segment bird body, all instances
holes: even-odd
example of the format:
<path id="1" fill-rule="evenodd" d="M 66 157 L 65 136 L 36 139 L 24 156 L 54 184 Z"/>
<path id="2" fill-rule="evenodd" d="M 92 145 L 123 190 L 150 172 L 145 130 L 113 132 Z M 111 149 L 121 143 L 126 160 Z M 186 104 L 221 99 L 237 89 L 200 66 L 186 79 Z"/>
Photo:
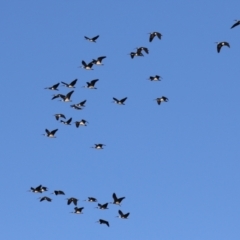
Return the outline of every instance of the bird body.
<path id="1" fill-rule="evenodd" d="M 96 82 L 100 80 L 99 79 L 95 79 L 89 82 L 87 82 L 87 86 L 85 86 L 86 88 L 93 89 L 97 89 L 95 86 Z"/>
<path id="2" fill-rule="evenodd" d="M 41 198 L 40 201 L 41 202 L 45 200 L 49 202 L 53 201 L 52 200 L 51 198 L 45 196 Z"/>
<path id="3" fill-rule="evenodd" d="M 123 219 L 127 219 L 130 214 L 131 213 L 122 214 L 124 213 L 120 210 L 118 211 L 119 215 L 118 217 Z"/>
<path id="4" fill-rule="evenodd" d="M 102 219 L 98 219 L 100 220 L 96 222 L 99 222 L 101 224 L 105 224 L 109 227 L 110 226 L 108 221 Z"/>
<path id="5" fill-rule="evenodd" d="M 106 58 L 106 56 L 101 56 L 103 57 L 98 57 L 97 60 L 93 59 L 92 63 L 96 65 L 103 65 L 102 62 L 102 60 Z"/>
<path id="6" fill-rule="evenodd" d="M 55 135 L 55 133 L 59 130 L 57 129 L 50 131 L 47 129 L 45 129 L 46 134 L 42 134 L 50 138 L 56 138 Z"/>
<path id="7" fill-rule="evenodd" d="M 75 211 L 71 213 L 79 214 L 83 214 L 82 211 L 84 208 L 84 207 L 79 208 L 77 207 L 74 208 Z"/>
<path id="8" fill-rule="evenodd" d="M 239 25 L 240 25 L 240 20 L 236 20 L 235 19 L 236 23 L 232 25 L 231 29 Z"/>
<path id="9" fill-rule="evenodd" d="M 84 201 L 93 202 L 97 202 L 97 199 L 93 197 L 88 197 L 88 199 Z"/>
<path id="10" fill-rule="evenodd" d="M 125 197 L 117 198 L 116 194 L 114 192 L 112 196 L 114 201 L 111 203 L 113 204 L 119 205 L 122 206 L 120 205 L 123 199 L 125 199 Z"/>
<path id="11" fill-rule="evenodd" d="M 60 195 L 64 195 L 66 194 L 62 191 L 60 190 L 56 190 L 51 194 Z"/>
<path id="12" fill-rule="evenodd" d="M 66 119 L 65 115 L 61 114 L 56 114 L 54 115 L 57 121 L 58 120 L 60 119 L 58 118 L 62 118 Z"/>
<path id="13" fill-rule="evenodd" d="M 122 98 L 124 99 L 119 100 L 113 97 L 114 102 L 117 104 L 122 105 L 126 105 L 124 103 L 127 98 L 128 97 Z"/>
<path id="14" fill-rule="evenodd" d="M 85 61 L 82 61 L 82 65 L 84 65 L 80 67 L 83 68 L 87 70 L 94 70 L 92 69 L 93 63 L 94 62 L 91 62 L 87 64 L 86 63 Z"/>
<path id="15" fill-rule="evenodd" d="M 161 76 L 157 75 L 153 76 L 150 76 L 149 79 L 151 81 L 161 81 Z"/>
<path id="16" fill-rule="evenodd" d="M 95 207 L 102 210 L 105 210 L 109 208 L 107 208 L 108 204 L 109 203 L 102 204 L 98 203 L 98 207 Z"/>
<path id="17" fill-rule="evenodd" d="M 104 144 L 95 144 L 95 146 L 91 148 L 99 149 L 103 149 L 103 146 L 107 146 Z"/>
<path id="18" fill-rule="evenodd" d="M 149 42 L 153 42 L 152 41 L 156 35 L 160 40 L 162 36 L 162 34 L 158 32 L 152 32 L 151 34 L 150 32 Z"/>
<path id="19" fill-rule="evenodd" d="M 71 124 L 72 118 L 70 118 L 66 121 L 61 120 L 60 122 L 66 125 L 71 125 L 70 122 Z"/>
<path id="20" fill-rule="evenodd" d="M 45 89 L 54 90 L 58 91 L 58 89 L 57 89 L 60 83 L 58 83 L 50 87 L 46 87 Z"/>
<path id="21" fill-rule="evenodd" d="M 168 102 L 168 98 L 163 96 L 154 100 L 158 101 L 157 102 L 159 106 L 160 105 L 162 101 L 163 102 Z"/>
<path id="22" fill-rule="evenodd" d="M 88 41 L 96 43 L 97 38 L 98 40 L 99 35 L 96 36 L 92 38 L 91 38 L 84 36 L 87 41 L 88 39 Z"/>
<path id="23" fill-rule="evenodd" d="M 76 206 L 78 201 L 79 200 L 73 197 L 72 197 L 67 199 L 68 201 L 67 200 L 67 205 L 70 205 L 72 203 Z"/>
<path id="24" fill-rule="evenodd" d="M 77 128 L 80 126 L 87 126 L 86 123 L 89 123 L 85 120 L 83 119 L 80 121 L 76 121 L 75 124 Z"/>
<path id="25" fill-rule="evenodd" d="M 69 84 L 64 82 L 60 82 L 64 85 L 62 86 L 65 86 L 69 88 L 75 88 L 75 85 L 78 79 L 73 80 L 70 84 L 69 82 Z"/>
<path id="26" fill-rule="evenodd" d="M 219 53 L 222 47 L 225 46 L 229 47 L 230 49 L 230 44 L 227 42 L 224 41 L 222 42 L 217 43 L 217 52 Z"/>

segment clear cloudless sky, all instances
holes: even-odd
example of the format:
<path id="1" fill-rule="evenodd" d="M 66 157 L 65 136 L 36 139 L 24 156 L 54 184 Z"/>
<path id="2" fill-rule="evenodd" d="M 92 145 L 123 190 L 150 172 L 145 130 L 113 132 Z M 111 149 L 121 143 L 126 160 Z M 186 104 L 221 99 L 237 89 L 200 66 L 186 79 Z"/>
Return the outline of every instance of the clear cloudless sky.
<path id="1" fill-rule="evenodd" d="M 240 0 L 225 1 L 158 0 L 122 1 L 55 1 L 13 1 L 1 1 L 0 14 L 1 117 L 0 152 L 1 224 L 0 238 L 5 240 L 26 239 L 94 239 L 213 240 L 240 240 L 240 189 L 240 150 L 239 146 L 240 126 L 239 94 L 240 84 L 240 26 L 230 29 L 235 19 L 240 20 Z M 71 108 L 70 104 L 51 99 L 55 93 L 65 94 L 72 90 L 60 85 L 59 92 L 44 89 L 62 81 L 68 83 L 78 78 L 71 100 L 72 104 L 87 100 L 85 109 L 77 111 Z M 120 206 L 109 204 L 109 210 L 96 209 L 97 204 L 83 201 L 89 197 L 96 197 L 99 203 L 111 202 L 114 191 L 120 197 L 126 197 Z M 85 127 L 65 126 L 54 118 L 55 113 L 64 113 L 67 119 L 72 117 L 73 122 L 85 119 L 90 123 Z M 93 72 L 80 68 L 82 59 L 87 62 L 104 55 L 104 66 L 94 66 Z M 66 204 L 69 197 L 79 198 L 78 207 L 84 207 L 83 215 L 71 214 L 75 206 Z M 149 48 L 149 54 L 131 59 L 129 53 L 142 46 Z M 36 187 L 41 184 L 50 190 L 39 195 L 27 191 L 32 187 Z M 55 140 L 43 136 L 46 128 L 50 130 L 58 129 Z M 158 31 L 163 35 L 161 40 L 155 38 L 150 44 L 148 32 Z M 230 43 L 230 48 L 225 47 L 217 54 L 216 42 L 225 41 Z M 95 90 L 83 88 L 87 82 L 99 78 Z M 117 219 L 119 208 L 125 213 L 130 212 L 129 220 Z M 124 106 L 113 104 L 113 97 L 120 99 L 128 96 Z M 167 96 L 169 101 L 158 106 L 154 98 Z M 152 82 L 146 79 L 155 75 L 163 76 L 161 82 Z M 84 36 L 93 37 L 100 34 L 96 44 L 86 41 Z M 102 151 L 91 148 L 96 143 L 107 144 Z M 64 190 L 66 196 L 57 196 L 50 194 L 55 190 Z M 39 201 L 39 196 L 50 196 L 53 202 Z M 109 220 L 110 227 L 96 223 L 100 219 Z"/>

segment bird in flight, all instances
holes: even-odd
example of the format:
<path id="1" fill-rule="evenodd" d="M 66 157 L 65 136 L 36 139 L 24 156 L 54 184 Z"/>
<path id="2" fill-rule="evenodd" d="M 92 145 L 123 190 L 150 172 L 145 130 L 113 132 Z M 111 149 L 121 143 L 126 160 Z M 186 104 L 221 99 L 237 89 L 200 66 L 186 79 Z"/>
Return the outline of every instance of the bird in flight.
<path id="1" fill-rule="evenodd" d="M 120 216 L 116 216 L 123 219 L 127 219 L 130 214 L 131 213 L 122 214 L 124 213 L 120 210 L 118 211 L 119 215 Z"/>
<path id="2" fill-rule="evenodd" d="M 96 65 L 105 65 L 103 64 L 102 64 L 102 60 L 106 58 L 106 56 L 101 56 L 103 57 L 98 57 L 97 60 L 93 59 L 92 63 Z"/>
<path id="3" fill-rule="evenodd" d="M 46 87 L 45 89 L 54 90 L 58 91 L 58 89 L 57 89 L 60 83 L 58 83 L 50 87 Z"/>
<path id="4" fill-rule="evenodd" d="M 224 42 L 220 42 L 218 43 L 217 41 L 217 52 L 219 53 L 222 47 L 225 46 L 229 47 L 230 49 L 230 44 L 228 42 L 222 41 Z"/>
<path id="5" fill-rule="evenodd" d="M 78 79 L 73 80 L 70 84 L 69 82 L 69 84 L 64 82 L 60 82 L 64 85 L 62 86 L 65 86 L 69 88 L 75 88 L 75 85 Z"/>
<path id="6" fill-rule="evenodd" d="M 55 135 L 55 133 L 59 130 L 57 129 L 50 131 L 47 129 L 45 129 L 46 134 L 42 134 L 50 138 L 56 138 Z"/>
<path id="7" fill-rule="evenodd" d="M 96 44 L 96 41 L 99 37 L 99 35 L 96 36 L 92 38 L 90 38 L 86 36 L 84 36 L 86 40 L 87 40 L 91 42 L 95 42 Z"/>
<path id="8" fill-rule="evenodd" d="M 96 222 L 99 222 L 101 224 L 105 224 L 109 227 L 110 226 L 108 221 L 102 219 L 98 219 L 100 220 Z"/>
<path id="9" fill-rule="evenodd" d="M 148 33 L 150 34 L 149 41 L 149 42 L 153 42 L 152 41 L 156 35 L 160 40 L 162 36 L 162 34 L 158 32 L 151 32 L 153 33 Z"/>
<path id="10" fill-rule="evenodd" d="M 156 100 L 158 105 L 160 105 L 162 101 L 163 102 L 168 102 L 168 98 L 164 96 L 161 97 L 154 100 Z"/>
<path id="11" fill-rule="evenodd" d="M 239 25 L 240 25 L 240 20 L 234 20 L 236 21 L 235 24 L 232 25 L 231 29 Z"/>
<path id="12" fill-rule="evenodd" d="M 119 100 L 113 97 L 114 102 L 117 104 L 122 105 L 126 105 L 124 103 L 127 98 L 128 97 L 122 98 L 124 99 Z"/>

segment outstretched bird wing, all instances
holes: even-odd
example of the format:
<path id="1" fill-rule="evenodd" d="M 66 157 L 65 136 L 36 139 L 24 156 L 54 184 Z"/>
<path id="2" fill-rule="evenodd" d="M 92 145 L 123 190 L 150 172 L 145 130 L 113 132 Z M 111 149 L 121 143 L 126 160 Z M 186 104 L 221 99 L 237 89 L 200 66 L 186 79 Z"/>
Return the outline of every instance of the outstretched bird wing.
<path id="1" fill-rule="evenodd" d="M 97 39 L 98 39 L 99 35 L 96 36 L 91 39 L 94 41 Z"/>

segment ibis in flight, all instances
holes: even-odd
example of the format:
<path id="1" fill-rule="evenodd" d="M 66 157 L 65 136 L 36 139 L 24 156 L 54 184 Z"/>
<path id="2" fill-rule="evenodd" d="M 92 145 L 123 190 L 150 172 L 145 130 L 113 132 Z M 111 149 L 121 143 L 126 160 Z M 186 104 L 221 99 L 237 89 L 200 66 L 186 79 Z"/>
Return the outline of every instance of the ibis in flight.
<path id="1" fill-rule="evenodd" d="M 157 75 L 153 76 L 150 76 L 149 79 L 151 81 L 161 81 L 161 76 Z"/>
<path id="2" fill-rule="evenodd" d="M 105 210 L 109 208 L 107 208 L 108 204 L 109 203 L 102 204 L 98 203 L 98 207 L 95 207 L 102 210 Z"/>
<path id="3" fill-rule="evenodd" d="M 88 197 L 88 199 L 83 201 L 93 202 L 97 202 L 97 199 L 93 197 Z"/>
<path id="4" fill-rule="evenodd" d="M 33 192 L 34 193 L 42 193 L 42 189 L 41 191 L 42 187 L 42 185 L 39 185 L 39 186 L 35 188 L 31 187 L 29 191 Z"/>
<path id="5" fill-rule="evenodd" d="M 61 120 L 60 122 L 66 125 L 71 125 L 70 122 L 71 124 L 72 118 L 70 118 L 66 121 Z"/>
<path id="6" fill-rule="evenodd" d="M 124 213 L 120 210 L 118 211 L 119 215 L 120 216 L 116 216 L 123 219 L 127 219 L 130 214 L 131 213 L 122 214 Z"/>
<path id="7" fill-rule="evenodd" d="M 113 97 L 114 102 L 117 104 L 122 105 L 126 105 L 124 103 L 127 98 L 128 97 L 122 98 L 124 99 L 119 100 Z"/>
<path id="8" fill-rule="evenodd" d="M 80 126 L 87 126 L 86 122 L 87 123 L 89 123 L 85 120 L 83 119 L 80 121 L 76 121 L 75 124 L 77 128 Z"/>
<path id="9" fill-rule="evenodd" d="M 67 199 L 68 201 L 67 200 L 67 205 L 70 205 L 72 202 L 76 207 L 77 205 L 77 201 L 79 200 L 73 197 Z"/>
<path id="10" fill-rule="evenodd" d="M 50 131 L 47 129 L 45 129 L 46 134 L 42 134 L 50 138 L 56 138 L 55 135 L 55 133 L 59 130 L 57 129 Z"/>
<path id="11" fill-rule="evenodd" d="M 61 114 L 56 114 L 54 115 L 57 121 L 58 120 L 60 119 L 58 118 L 62 118 L 66 119 L 65 115 Z"/>
<path id="12" fill-rule="evenodd" d="M 107 146 L 104 144 L 94 144 L 95 146 L 91 148 L 99 149 L 103 149 L 103 146 Z"/>
<path id="13" fill-rule="evenodd" d="M 80 214 L 83 214 L 82 211 L 84 208 L 85 207 L 79 207 L 81 208 L 75 207 L 74 210 L 76 211 L 70 213 Z"/>
<path id="14" fill-rule="evenodd" d="M 158 105 L 160 105 L 162 101 L 163 102 L 168 102 L 168 98 L 164 96 L 163 96 L 159 98 L 154 99 L 156 100 Z"/>
<path id="15" fill-rule="evenodd" d="M 57 89 L 60 83 L 58 83 L 50 87 L 46 87 L 45 89 L 56 90 L 58 91 L 58 89 Z"/>
<path id="16" fill-rule="evenodd" d="M 108 221 L 102 219 L 98 219 L 100 220 L 96 222 L 99 222 L 101 224 L 105 224 L 109 227 L 110 226 Z"/>
<path id="17" fill-rule="evenodd" d="M 60 195 L 64 195 L 66 194 L 62 191 L 60 190 L 56 190 L 51 194 Z"/>
<path id="18" fill-rule="evenodd" d="M 103 57 L 98 57 L 97 60 L 93 59 L 92 63 L 96 65 L 105 65 L 103 64 L 102 64 L 102 60 L 106 58 L 106 56 L 101 56 Z"/>
<path id="19" fill-rule="evenodd" d="M 87 100 L 83 100 L 85 101 L 81 101 L 80 103 L 76 104 L 75 105 L 79 107 L 85 107 L 85 104 Z"/>
<path id="20" fill-rule="evenodd" d="M 96 88 L 95 88 L 95 84 L 98 80 L 99 82 L 99 79 L 95 79 L 89 82 L 85 82 L 87 83 L 87 86 L 83 86 L 86 88 L 93 89 L 98 89 Z"/>
<path id="21" fill-rule="evenodd" d="M 76 104 L 71 105 L 69 106 L 73 108 L 76 110 L 82 110 L 82 108 L 81 108 Z"/>
<path id="22" fill-rule="evenodd" d="M 148 48 L 144 47 L 140 47 L 138 48 L 137 49 L 137 53 L 138 55 L 143 53 L 141 52 L 143 51 L 148 54 L 149 54 L 149 52 Z"/>
<path id="23" fill-rule="evenodd" d="M 156 35 L 160 40 L 162 35 L 162 34 L 158 32 L 151 32 L 153 33 L 148 33 L 150 34 L 149 41 L 149 42 L 153 42 L 152 41 Z"/>
<path id="24" fill-rule="evenodd" d="M 75 88 L 75 85 L 78 79 L 73 80 L 70 84 L 69 82 L 69 84 L 64 82 L 60 82 L 64 85 L 62 86 L 65 86 L 69 88 Z"/>
<path id="25" fill-rule="evenodd" d="M 97 38 L 98 40 L 99 35 L 96 36 L 92 38 L 91 38 L 84 36 L 86 40 L 90 41 L 91 42 L 95 42 L 96 43 Z"/>
<path id="26" fill-rule="evenodd" d="M 82 61 L 82 65 L 84 65 L 80 67 L 83 68 L 87 70 L 93 70 L 95 69 L 92 69 L 93 63 L 94 62 L 91 62 L 87 64 L 86 63 L 85 61 Z"/>
<path id="27" fill-rule="evenodd" d="M 114 204 L 121 206 L 122 205 L 120 205 L 123 199 L 125 199 L 125 197 L 117 198 L 116 194 L 114 192 L 112 196 L 114 201 L 111 203 Z"/>
<path id="28" fill-rule="evenodd" d="M 222 47 L 225 46 L 229 47 L 230 49 L 230 44 L 228 42 L 222 41 L 224 42 L 220 42 L 218 43 L 217 41 L 217 52 L 219 53 Z"/>
<path id="29" fill-rule="evenodd" d="M 40 201 L 41 202 L 45 200 L 49 202 L 53 201 L 52 200 L 51 198 L 45 196 L 41 198 Z"/>
<path id="30" fill-rule="evenodd" d="M 232 25 L 231 29 L 239 25 L 240 25 L 240 20 L 234 20 L 236 21 L 235 24 Z"/>

